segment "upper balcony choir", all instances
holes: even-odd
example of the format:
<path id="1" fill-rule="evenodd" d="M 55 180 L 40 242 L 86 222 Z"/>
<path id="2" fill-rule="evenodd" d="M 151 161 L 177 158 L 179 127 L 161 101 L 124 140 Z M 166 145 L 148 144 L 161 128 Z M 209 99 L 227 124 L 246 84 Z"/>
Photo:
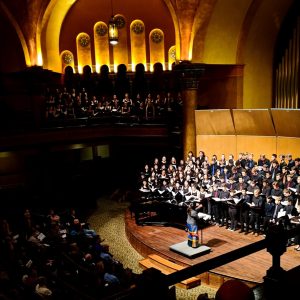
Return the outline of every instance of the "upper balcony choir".
<path id="1" fill-rule="evenodd" d="M 298 222 L 297 217 L 300 212 L 300 204 L 299 200 L 300 190 L 300 158 L 293 159 L 291 154 L 278 156 L 274 153 L 269 160 L 263 153 L 255 162 L 252 153 L 240 153 L 236 161 L 231 154 L 227 158 L 223 154 L 219 160 L 215 154 L 210 160 L 201 150 L 197 157 L 190 151 L 185 159 L 178 162 L 175 157 L 168 158 L 164 155 L 161 159 L 155 158 L 153 162 L 146 164 L 141 172 L 139 189 L 142 200 L 154 200 L 171 205 L 188 206 L 192 204 L 196 205 L 197 211 L 210 215 L 212 225 L 225 226 L 228 230 L 235 231 L 239 229 L 240 233 L 248 234 L 250 232 L 256 236 L 267 233 L 269 226 L 280 223 L 287 229 L 293 226 L 293 222 Z M 289 240 L 288 245 L 298 241 Z M 297 246 L 295 250 L 300 250 Z"/>
<path id="2" fill-rule="evenodd" d="M 45 119 L 48 124 L 52 121 L 57 120 L 61 121 L 82 118 L 91 118 L 100 120 L 106 117 L 117 117 L 128 122 L 159 121 L 167 121 L 180 112 L 182 105 L 182 101 L 180 93 L 173 96 L 169 91 L 166 95 L 160 94 L 154 94 L 148 93 L 145 99 L 138 93 L 132 98 L 127 91 L 123 96 L 123 99 L 118 99 L 117 93 L 110 96 L 100 96 L 88 91 L 84 88 L 78 90 L 74 89 L 68 90 L 65 86 L 62 90 L 58 88 L 54 90 L 47 89 L 45 96 Z"/>

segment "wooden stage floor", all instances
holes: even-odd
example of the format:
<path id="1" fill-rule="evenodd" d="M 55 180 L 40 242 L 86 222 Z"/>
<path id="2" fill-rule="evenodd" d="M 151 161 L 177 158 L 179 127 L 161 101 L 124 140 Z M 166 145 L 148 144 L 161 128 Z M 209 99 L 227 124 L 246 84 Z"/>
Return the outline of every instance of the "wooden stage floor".
<path id="1" fill-rule="evenodd" d="M 209 226 L 203 229 L 203 243 L 211 248 L 211 252 L 202 256 L 190 259 L 174 252 L 168 249 L 171 245 L 185 241 L 187 238 L 187 233 L 183 230 L 172 227 L 150 226 L 140 226 L 136 225 L 134 217 L 132 219 L 128 209 L 125 213 L 125 228 L 127 237 L 131 244 L 141 255 L 145 257 L 150 254 L 157 254 L 163 257 L 183 266 L 190 266 L 233 250 L 264 238 L 263 236 L 256 237 L 251 234 L 245 235 L 241 233 L 229 231 L 223 227 Z M 263 282 L 263 278 L 270 267 L 272 263 L 272 257 L 265 249 L 217 268 L 210 270 L 210 273 L 220 276 L 239 279 L 255 285 Z M 281 257 L 281 265 L 283 269 L 288 270 L 300 265 L 300 252 L 294 250 L 294 246 L 289 246 L 287 250 Z"/>

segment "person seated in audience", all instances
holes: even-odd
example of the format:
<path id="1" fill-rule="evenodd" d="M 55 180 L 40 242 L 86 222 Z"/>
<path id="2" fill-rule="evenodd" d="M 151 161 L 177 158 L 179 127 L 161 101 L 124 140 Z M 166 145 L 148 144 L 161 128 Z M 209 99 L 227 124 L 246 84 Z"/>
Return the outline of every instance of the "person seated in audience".
<path id="1" fill-rule="evenodd" d="M 35 288 L 35 292 L 40 296 L 44 298 L 49 299 L 46 297 L 50 297 L 52 295 L 52 291 L 51 290 L 48 286 L 47 280 L 44 276 L 40 276 L 37 281 L 37 284 Z"/>
<path id="2" fill-rule="evenodd" d="M 255 300 L 255 296 L 253 290 L 246 284 L 241 281 L 235 279 L 231 279 L 226 281 L 221 285 L 217 291 L 215 296 L 215 300 Z"/>
<path id="3" fill-rule="evenodd" d="M 79 219 L 74 219 L 73 223 L 70 228 L 69 233 L 70 231 L 70 235 L 74 237 L 83 235 L 89 238 L 92 238 L 96 236 L 97 235 L 95 231 L 92 229 L 85 228 L 82 223 L 81 223 Z"/>

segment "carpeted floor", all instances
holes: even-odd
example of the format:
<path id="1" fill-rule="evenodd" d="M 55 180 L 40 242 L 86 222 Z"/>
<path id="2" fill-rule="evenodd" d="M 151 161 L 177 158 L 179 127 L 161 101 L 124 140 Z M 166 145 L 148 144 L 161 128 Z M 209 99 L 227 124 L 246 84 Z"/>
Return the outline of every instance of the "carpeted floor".
<path id="1" fill-rule="evenodd" d="M 114 258 L 122 262 L 125 268 L 127 267 L 132 269 L 136 273 L 141 273 L 142 270 L 139 266 L 138 261 L 143 258 L 130 244 L 127 239 L 125 233 L 124 213 L 129 203 L 119 203 L 115 201 L 109 200 L 109 197 L 103 197 L 98 200 L 97 207 L 88 220 L 92 228 L 95 229 L 100 236 L 105 239 L 105 243 L 109 245 L 111 254 L 113 254 Z M 213 298 L 217 290 L 204 286 L 200 286 L 189 290 L 186 290 L 176 287 L 176 294 L 177 300 L 196 300 L 199 294 L 208 293 L 209 298 Z"/>

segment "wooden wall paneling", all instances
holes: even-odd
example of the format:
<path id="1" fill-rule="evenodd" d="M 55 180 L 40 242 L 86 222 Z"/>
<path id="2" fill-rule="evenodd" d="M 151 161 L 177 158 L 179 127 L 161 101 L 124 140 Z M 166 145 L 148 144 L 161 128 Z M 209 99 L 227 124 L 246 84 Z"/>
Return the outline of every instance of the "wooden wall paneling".
<path id="1" fill-rule="evenodd" d="M 196 146 L 197 150 L 196 154 L 199 155 L 198 154 L 200 150 L 204 151 L 206 155 L 210 158 L 211 158 L 213 154 L 216 154 L 218 158 L 220 158 L 222 153 L 223 155 L 224 153 L 227 158 L 229 154 L 233 154 L 236 158 L 236 136 L 234 135 L 197 135 L 196 140 Z"/>
<path id="2" fill-rule="evenodd" d="M 300 110 L 278 109 L 270 109 L 273 120 L 277 136 L 296 137 L 300 137 Z"/>
<path id="3" fill-rule="evenodd" d="M 277 139 L 277 153 L 278 155 L 282 154 L 286 155 L 287 154 L 292 154 L 293 158 L 300 157 L 300 138 L 295 138 L 278 136 Z"/>
<path id="4" fill-rule="evenodd" d="M 268 136 L 275 136 L 275 131 L 272 120 L 270 112 L 268 109 L 242 110 L 238 109 L 236 110 L 232 110 L 234 124 L 237 135 L 245 135 Z"/>
<path id="5" fill-rule="evenodd" d="M 236 139 L 237 147 L 237 154 L 243 152 L 253 153 L 254 154 L 254 158 L 257 162 L 258 157 L 259 159 L 260 154 L 265 154 L 268 158 L 269 156 L 270 158 L 273 153 L 277 153 L 277 149 L 276 147 L 277 145 L 275 136 L 255 136 L 237 135 Z"/>
<path id="6" fill-rule="evenodd" d="M 231 113 L 229 109 L 222 110 L 195 110 L 196 135 L 234 135 L 235 133 L 234 126 Z"/>

